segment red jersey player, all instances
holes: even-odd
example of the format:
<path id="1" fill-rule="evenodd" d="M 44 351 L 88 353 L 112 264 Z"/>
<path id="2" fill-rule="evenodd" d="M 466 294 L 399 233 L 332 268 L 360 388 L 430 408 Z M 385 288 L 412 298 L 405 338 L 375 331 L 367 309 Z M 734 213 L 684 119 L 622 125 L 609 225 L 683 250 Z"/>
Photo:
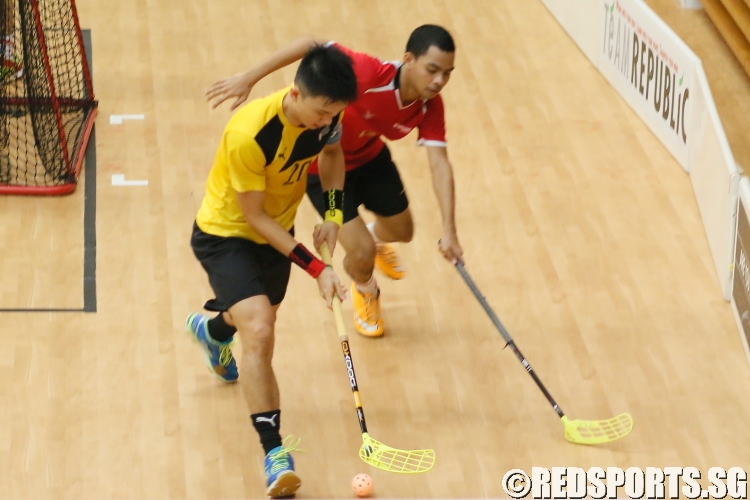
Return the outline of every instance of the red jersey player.
<path id="1" fill-rule="evenodd" d="M 355 327 L 361 334 L 372 337 L 382 336 L 384 331 L 379 302 L 380 292 L 373 274 L 374 267 L 393 279 L 402 279 L 404 272 L 391 242 L 409 242 L 413 235 L 413 223 L 402 181 L 388 149 L 381 137 L 396 140 L 408 135 L 414 128 L 418 128 L 418 144 L 426 147 L 435 192 L 442 215 L 443 231 L 439 241 L 439 249 L 447 260 L 454 262 L 462 257 L 462 251 L 456 233 L 454 210 L 455 204 L 452 168 L 447 156 L 443 102 L 439 94 L 448 81 L 453 70 L 455 47 L 452 37 L 443 27 L 424 24 L 411 33 L 402 61 L 388 62 L 336 45 L 352 58 L 358 86 L 358 99 L 344 109 L 342 143 L 347 168 L 344 190 L 344 223 L 337 237 L 346 251 L 344 262 L 345 269 L 352 278 L 352 295 Z M 253 86 L 266 75 L 301 58 L 311 46 L 322 42 L 309 37 L 302 37 L 245 72 L 214 83 L 205 93 L 215 107 L 230 97 L 237 97 L 230 109 L 235 109 L 246 100 Z M 309 166 L 308 195 L 319 213 L 323 215 L 327 203 L 322 194 L 316 163 Z M 375 215 L 376 222 L 366 225 L 358 214 L 360 204 Z"/>

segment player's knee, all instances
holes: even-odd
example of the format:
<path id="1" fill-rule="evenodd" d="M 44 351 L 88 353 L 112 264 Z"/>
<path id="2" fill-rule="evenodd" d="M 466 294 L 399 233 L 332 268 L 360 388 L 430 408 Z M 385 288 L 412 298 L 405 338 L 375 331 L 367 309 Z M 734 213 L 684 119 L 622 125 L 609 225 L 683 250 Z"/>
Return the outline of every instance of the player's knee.
<path id="1" fill-rule="evenodd" d="M 269 320 L 257 319 L 253 319 L 242 322 L 237 326 L 240 333 L 242 343 L 243 353 L 253 353 L 264 352 L 272 350 L 274 341 L 274 328 L 273 323 Z"/>
<path id="2" fill-rule="evenodd" d="M 413 224 L 410 220 L 405 226 L 403 235 L 401 241 L 407 243 L 412 241 L 414 234 L 414 228 Z"/>
<path id="3" fill-rule="evenodd" d="M 353 248 L 347 248 L 347 257 L 351 264 L 361 267 L 371 266 L 374 261 L 376 253 L 376 249 L 374 241 L 370 238 L 361 238 Z"/>
<path id="4" fill-rule="evenodd" d="M 402 221 L 397 227 L 393 228 L 394 235 L 398 242 L 408 243 L 412 241 L 414 234 L 414 228 L 412 220 L 409 217 L 409 219 Z"/>

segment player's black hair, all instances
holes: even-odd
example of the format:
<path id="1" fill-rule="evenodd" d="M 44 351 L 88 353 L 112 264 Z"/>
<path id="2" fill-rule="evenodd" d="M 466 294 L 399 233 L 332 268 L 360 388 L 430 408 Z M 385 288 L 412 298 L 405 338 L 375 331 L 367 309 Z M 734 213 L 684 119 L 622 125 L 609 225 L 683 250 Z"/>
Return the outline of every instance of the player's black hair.
<path id="1" fill-rule="evenodd" d="M 444 52 L 455 53 L 455 45 L 452 37 L 446 29 L 436 25 L 426 24 L 415 29 L 411 34 L 407 42 L 406 51 L 412 54 L 417 58 L 427 53 L 430 47 L 434 46 Z"/>
<path id="2" fill-rule="evenodd" d="M 351 102 L 357 99 L 357 84 L 351 58 L 336 47 L 332 46 L 314 45 L 302 59 L 298 68 L 294 81 L 304 95 L 312 97 L 323 97 L 332 102 Z"/>

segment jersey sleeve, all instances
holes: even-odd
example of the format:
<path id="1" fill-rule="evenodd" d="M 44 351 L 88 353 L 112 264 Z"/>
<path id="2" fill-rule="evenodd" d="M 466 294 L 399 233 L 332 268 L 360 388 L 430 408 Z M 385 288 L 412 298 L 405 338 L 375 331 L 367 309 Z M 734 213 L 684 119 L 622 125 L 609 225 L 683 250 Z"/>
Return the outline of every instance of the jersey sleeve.
<path id="1" fill-rule="evenodd" d="M 266 187 L 265 166 L 265 157 L 260 147 L 254 139 L 244 134 L 233 132 L 228 132 L 225 137 L 226 157 L 231 186 L 236 192 L 259 191 L 264 191 Z"/>
<path id="2" fill-rule="evenodd" d="M 423 121 L 418 127 L 419 131 L 417 145 L 428 146 L 447 147 L 445 122 L 443 101 L 440 94 L 425 103 L 426 109 L 425 115 Z"/>

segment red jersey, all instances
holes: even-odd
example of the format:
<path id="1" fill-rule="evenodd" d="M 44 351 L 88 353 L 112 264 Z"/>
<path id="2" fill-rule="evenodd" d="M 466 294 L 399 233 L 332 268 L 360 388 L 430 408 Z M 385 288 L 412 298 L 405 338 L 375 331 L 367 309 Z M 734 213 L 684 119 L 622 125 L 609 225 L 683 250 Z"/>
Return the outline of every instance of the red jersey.
<path id="1" fill-rule="evenodd" d="M 350 170 L 366 163 L 376 157 L 384 146 L 381 135 L 390 140 L 398 140 L 409 134 L 414 128 L 418 128 L 418 145 L 437 146 L 446 146 L 444 108 L 440 94 L 429 100 L 418 99 L 407 105 L 403 105 L 400 94 L 398 77 L 402 62 L 398 61 L 385 62 L 363 53 L 352 51 L 338 44 L 330 42 L 352 59 L 358 87 L 358 99 L 345 108 L 342 124 L 343 128 L 341 143 L 345 157 L 346 169 Z M 317 158 L 309 167 L 309 173 L 318 174 Z"/>

